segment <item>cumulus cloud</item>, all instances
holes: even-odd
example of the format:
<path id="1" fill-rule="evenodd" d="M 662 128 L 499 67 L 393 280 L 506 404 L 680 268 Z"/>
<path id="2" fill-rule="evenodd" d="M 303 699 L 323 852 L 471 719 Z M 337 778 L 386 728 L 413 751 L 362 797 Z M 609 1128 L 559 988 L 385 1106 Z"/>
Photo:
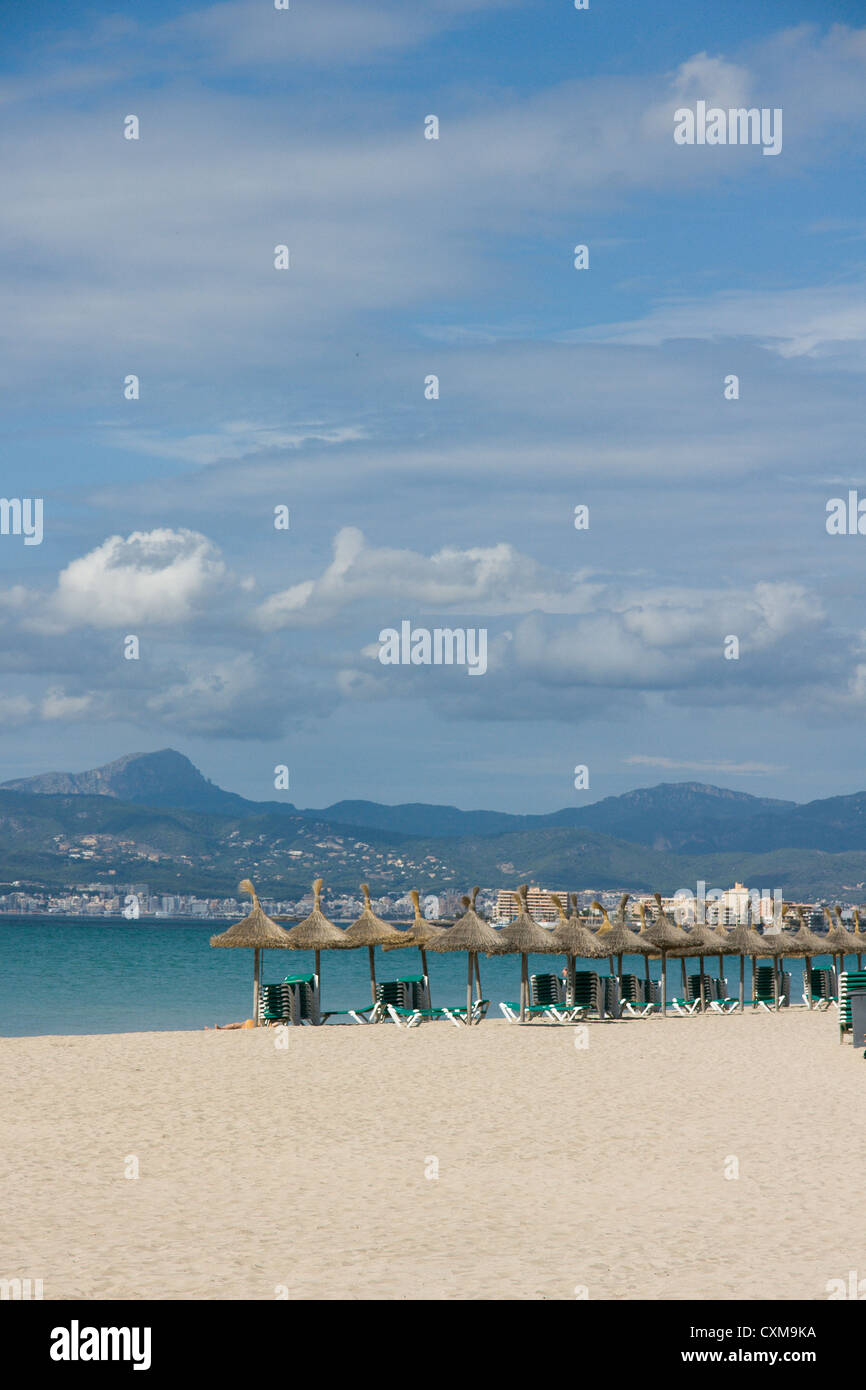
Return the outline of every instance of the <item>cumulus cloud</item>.
<path id="1" fill-rule="evenodd" d="M 29 626 L 45 632 L 62 632 L 74 628 L 167 625 L 185 622 L 199 612 L 232 582 L 217 547 L 203 534 L 185 529 L 160 528 L 147 532 L 132 532 L 127 538 L 114 534 L 88 553 L 70 562 L 59 574 L 56 587 L 41 603 L 37 602 Z"/>
<path id="2" fill-rule="evenodd" d="M 346 608 L 362 600 L 383 600 L 391 607 L 410 603 L 443 610 L 463 610 L 481 614 L 525 612 L 539 607 L 549 612 L 579 612 L 590 608 L 595 587 L 578 576 L 560 575 L 543 567 L 507 543 L 461 549 L 447 545 L 428 557 L 412 550 L 368 546 L 360 530 L 347 526 L 335 536 L 332 561 L 318 578 L 305 580 L 269 597 L 256 611 L 255 620 L 264 631 L 314 624 L 334 618 Z"/>

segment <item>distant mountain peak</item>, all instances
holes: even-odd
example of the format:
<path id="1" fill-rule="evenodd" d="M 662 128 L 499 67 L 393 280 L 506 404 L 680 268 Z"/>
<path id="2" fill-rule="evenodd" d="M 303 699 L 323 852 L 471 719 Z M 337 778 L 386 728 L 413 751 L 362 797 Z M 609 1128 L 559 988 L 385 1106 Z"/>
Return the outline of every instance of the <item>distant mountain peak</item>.
<path id="1" fill-rule="evenodd" d="M 161 807 L 173 806 L 212 812 L 242 812 L 253 805 L 235 794 L 223 791 L 205 777 L 186 756 L 174 749 L 165 748 L 151 752 L 127 754 L 102 766 L 79 773 L 55 772 L 3 782 L 2 789 L 44 795 L 94 795 L 111 797 L 122 801 Z"/>

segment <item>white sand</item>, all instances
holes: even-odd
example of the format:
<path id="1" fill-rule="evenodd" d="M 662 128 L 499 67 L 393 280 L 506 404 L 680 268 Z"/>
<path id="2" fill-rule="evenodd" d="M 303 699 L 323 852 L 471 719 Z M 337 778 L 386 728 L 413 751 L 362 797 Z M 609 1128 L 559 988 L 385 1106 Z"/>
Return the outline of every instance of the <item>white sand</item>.
<path id="1" fill-rule="evenodd" d="M 866 1154 L 866 1059 L 848 1043 L 839 1047 L 836 1015 L 786 1013 L 590 1024 L 588 1049 L 576 1050 L 573 1029 L 487 1022 L 472 1031 L 435 1023 L 407 1033 L 390 1026 L 289 1030 L 287 1050 L 277 1050 L 273 1030 L 10 1039 L 0 1041 L 6 1173 L 0 1275 L 43 1278 L 45 1298 L 273 1298 L 279 1285 L 293 1298 L 573 1299 L 582 1285 L 590 1298 L 827 1298 L 826 1281 L 866 1270 L 860 1194 Z M 123 1176 L 129 1154 L 139 1161 L 139 1179 Z M 732 1156 L 740 1166 L 737 1180 L 723 1176 Z M 438 1180 L 424 1177 L 431 1157 L 438 1158 Z"/>

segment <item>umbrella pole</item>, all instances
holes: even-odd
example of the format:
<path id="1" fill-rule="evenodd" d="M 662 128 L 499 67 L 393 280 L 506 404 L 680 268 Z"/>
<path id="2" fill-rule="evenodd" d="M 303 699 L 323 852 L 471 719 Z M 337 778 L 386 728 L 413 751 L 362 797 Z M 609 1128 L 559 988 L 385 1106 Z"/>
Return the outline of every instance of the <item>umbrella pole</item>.
<path id="1" fill-rule="evenodd" d="M 368 947 L 372 1001 L 374 1006 L 376 1003 L 376 984 L 375 967 L 374 948 L 372 945 Z"/>
<path id="2" fill-rule="evenodd" d="M 683 998 L 687 998 L 686 960 L 684 956 L 681 959 L 681 973 Z"/>
<path id="3" fill-rule="evenodd" d="M 473 963 L 472 952 L 468 952 L 468 959 L 467 988 L 467 1026 L 471 1026 L 472 1020 L 472 993 Z"/>
<path id="4" fill-rule="evenodd" d="M 744 989 L 745 967 L 745 955 L 744 953 L 740 955 L 740 1012 L 744 1013 Z"/>
<path id="5" fill-rule="evenodd" d="M 700 988 L 700 1005 L 702 1014 L 705 1009 L 705 987 L 704 958 L 702 954 L 699 958 Z"/>
<path id="6" fill-rule="evenodd" d="M 811 1011 L 812 1007 L 811 972 L 811 958 L 807 956 L 805 959 L 805 991 L 807 1002 L 807 1006 Z"/>
<path id="7" fill-rule="evenodd" d="M 429 982 L 429 978 L 427 964 L 426 950 L 423 948 L 419 948 L 422 966 L 422 972 L 427 980 L 428 998 L 428 1007 L 432 1007 L 432 1001 L 430 997 Z"/>
<path id="8" fill-rule="evenodd" d="M 723 956 L 720 954 L 718 959 L 719 961 L 719 978 L 723 996 L 726 996 L 727 992 L 727 987 L 723 960 Z"/>
<path id="9" fill-rule="evenodd" d="M 661 992 L 662 996 L 661 1003 L 661 1007 L 662 1019 L 666 1018 L 666 995 L 667 991 L 666 984 L 666 952 L 662 950 L 661 961 Z"/>
<path id="10" fill-rule="evenodd" d="M 475 976 L 477 988 L 477 998 L 480 1000 L 482 996 L 482 988 L 480 972 L 480 963 L 477 953 L 475 956 Z"/>
<path id="11" fill-rule="evenodd" d="M 528 985 L 527 959 L 526 955 L 521 953 L 521 975 L 520 998 L 520 1021 L 522 1024 L 525 1020 L 525 1012 L 527 1000 Z"/>
<path id="12" fill-rule="evenodd" d="M 254 948 L 254 983 L 253 1002 L 254 1006 L 253 1010 L 254 1026 L 259 1027 L 260 1005 L 260 948 Z"/>

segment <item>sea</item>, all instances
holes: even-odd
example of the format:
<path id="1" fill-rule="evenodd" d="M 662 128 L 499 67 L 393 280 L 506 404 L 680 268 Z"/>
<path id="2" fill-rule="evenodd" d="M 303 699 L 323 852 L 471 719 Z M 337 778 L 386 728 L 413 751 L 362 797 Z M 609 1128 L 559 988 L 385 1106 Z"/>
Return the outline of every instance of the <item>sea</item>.
<path id="1" fill-rule="evenodd" d="M 57 1035 L 197 1029 L 249 1018 L 252 1014 L 253 951 L 243 949 L 212 949 L 208 939 L 231 925 L 228 921 L 77 919 L 33 916 L 0 918 L 0 1036 Z M 370 1001 L 368 951 L 322 951 L 320 973 L 322 1009 L 365 1007 Z M 465 1003 L 467 963 L 464 953 L 427 953 L 432 1002 L 436 1005 Z M 491 1000 L 491 1015 L 499 1016 L 499 1001 L 519 998 L 520 957 L 479 958 L 484 997 Z M 314 956 L 306 952 L 264 951 L 262 982 L 278 982 L 288 975 L 314 971 Z M 421 973 L 420 952 L 409 947 L 404 951 L 375 951 L 378 981 Z M 529 956 L 530 973 L 561 972 L 565 958 L 550 956 Z M 796 960 L 784 962 L 792 977 L 791 999 L 799 1004 L 803 988 L 803 962 Z M 739 961 L 728 957 L 724 963 L 729 994 L 738 995 Z M 668 961 L 668 997 L 682 993 L 679 961 Z M 644 958 L 626 956 L 623 971 L 644 977 Z M 751 964 L 746 960 L 746 998 L 751 993 Z M 608 972 L 606 960 L 591 965 L 601 974 Z M 715 975 L 718 961 L 712 957 L 704 967 Z M 660 978 L 660 962 L 652 961 L 651 976 Z M 831 965 L 829 956 L 815 960 L 815 966 Z M 577 968 L 590 968 L 590 963 L 578 961 Z"/>

